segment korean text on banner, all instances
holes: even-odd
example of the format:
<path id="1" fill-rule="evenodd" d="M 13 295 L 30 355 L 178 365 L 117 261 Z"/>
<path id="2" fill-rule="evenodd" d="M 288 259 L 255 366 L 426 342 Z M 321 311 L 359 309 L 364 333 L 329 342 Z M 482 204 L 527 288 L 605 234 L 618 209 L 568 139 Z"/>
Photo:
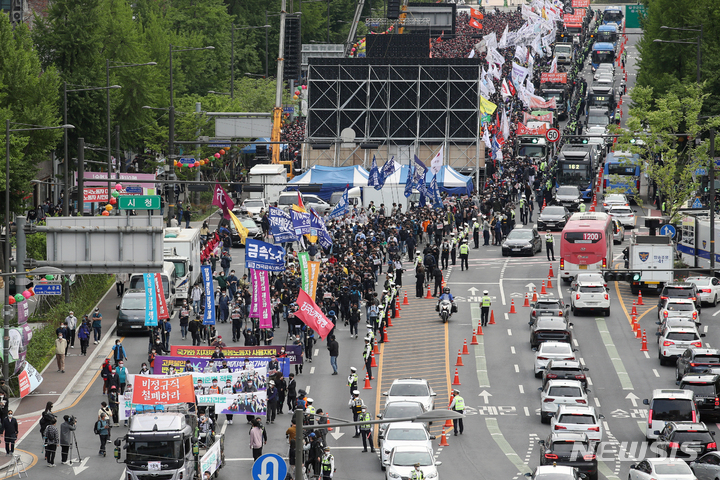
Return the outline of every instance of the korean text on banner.
<path id="1" fill-rule="evenodd" d="M 298 236 L 306 234 L 311 234 L 310 214 L 306 212 L 296 211 L 294 208 L 290 210 L 290 216 L 295 234 Z"/>
<path id="2" fill-rule="evenodd" d="M 257 271 L 256 269 L 259 287 L 258 292 L 258 306 L 259 328 L 263 329 L 266 328 L 272 328 L 272 310 L 270 296 L 270 291 L 268 273 L 267 271 Z"/>
<path id="3" fill-rule="evenodd" d="M 207 451 L 201 458 L 200 463 L 200 471 L 204 474 L 205 472 L 209 473 L 211 478 L 220 467 L 222 463 L 222 458 L 220 446 L 221 442 L 215 442 Z"/>
<path id="4" fill-rule="evenodd" d="M 546 72 L 541 72 L 541 83 L 558 83 L 567 84 L 567 73 L 565 72 L 552 73 Z"/>
<path id="5" fill-rule="evenodd" d="M 221 208 L 223 212 L 223 216 L 226 220 L 230 220 L 229 212 L 234 208 L 234 203 L 230 197 L 222 187 L 219 183 L 215 183 L 214 192 L 212 204 Z"/>
<path id="6" fill-rule="evenodd" d="M 216 322 L 215 317 L 215 310 L 214 291 L 212 269 L 211 265 L 203 265 L 201 268 L 205 298 L 205 310 L 203 318 L 203 325 L 215 325 Z"/>
<path id="7" fill-rule="evenodd" d="M 245 258 L 246 268 L 252 268 L 260 270 L 275 271 L 285 271 L 285 251 L 283 247 L 252 239 L 247 239 L 246 244 L 246 253 Z"/>
<path id="8" fill-rule="evenodd" d="M 297 256 L 298 261 L 300 269 L 301 285 L 301 289 L 308 292 L 309 280 L 309 268 L 308 270 L 309 254 L 306 252 L 300 252 Z"/>
<path id="9" fill-rule="evenodd" d="M 334 327 L 333 323 L 329 321 L 319 308 L 306 292 L 300 290 L 297 301 L 299 308 L 295 313 L 295 316 L 299 318 L 305 324 L 317 332 L 322 339 L 325 339 Z"/>
<path id="10" fill-rule="evenodd" d="M 25 362 L 24 367 L 18 378 L 20 394 L 21 398 L 25 397 L 37 388 L 42 383 L 43 379 L 39 372 L 29 363 Z"/>
<path id="11" fill-rule="evenodd" d="M 145 326 L 158 326 L 158 315 L 156 302 L 156 298 L 154 274 L 150 273 L 143 273 L 146 298 L 145 321 Z"/>
<path id="12" fill-rule="evenodd" d="M 198 395 L 198 405 L 215 405 L 215 414 L 248 414 L 258 416 L 262 416 L 266 415 L 267 409 L 267 394 L 262 390 L 257 392 L 238 393 L 230 395 Z"/>
<path id="13" fill-rule="evenodd" d="M 281 209 L 276 207 L 270 207 L 268 216 L 273 237 L 275 243 L 292 242 L 297 240 L 297 236 L 294 231 L 292 221 L 289 214 Z"/>
<path id="14" fill-rule="evenodd" d="M 249 269 L 251 276 L 251 301 L 250 310 L 248 316 L 250 318 L 259 318 L 259 283 L 258 274 L 259 270 L 253 269 Z"/>
<path id="15" fill-rule="evenodd" d="M 316 298 L 317 289 L 319 273 L 320 265 L 320 261 L 308 261 L 307 266 L 309 271 L 308 278 L 309 276 L 308 289 L 306 293 L 312 298 Z"/>
<path id="16" fill-rule="evenodd" d="M 346 188 L 342 195 L 340 200 L 328 215 L 328 218 L 332 219 L 344 216 L 348 211 L 348 188 Z"/>
<path id="17" fill-rule="evenodd" d="M 302 347 L 295 345 L 272 345 L 268 346 L 226 347 L 222 349 L 223 353 L 227 358 L 271 356 L 273 355 L 279 358 L 288 358 L 293 365 L 303 363 L 302 352 Z M 170 345 L 171 356 L 180 357 L 210 357 L 215 351 L 215 347 L 203 346 L 186 346 Z"/>
<path id="18" fill-rule="evenodd" d="M 133 404 L 147 405 L 189 403 L 195 403 L 195 394 L 191 375 L 164 378 L 155 376 L 151 377 L 148 376 L 136 375 L 133 387 Z"/>
<path id="19" fill-rule="evenodd" d="M 162 277 L 160 273 L 155 273 L 154 276 L 156 297 L 157 311 L 157 316 L 158 320 L 164 320 L 169 318 L 168 308 L 167 307 L 162 280 Z M 169 289 L 173 287 L 169 285 Z"/>

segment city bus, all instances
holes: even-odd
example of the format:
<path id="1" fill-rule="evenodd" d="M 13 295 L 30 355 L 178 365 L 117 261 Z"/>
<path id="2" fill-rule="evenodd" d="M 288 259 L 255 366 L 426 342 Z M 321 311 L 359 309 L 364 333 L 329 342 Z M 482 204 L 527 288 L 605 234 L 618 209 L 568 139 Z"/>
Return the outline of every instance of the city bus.
<path id="1" fill-rule="evenodd" d="M 608 63 L 612 64 L 615 60 L 615 49 L 612 43 L 604 42 L 597 42 L 593 44 L 591 58 L 592 71 L 595 72 L 601 63 Z"/>
<path id="2" fill-rule="evenodd" d="M 601 272 L 609 266 L 613 258 L 613 225 L 610 215 L 599 212 L 573 213 L 562 231 L 560 243 L 560 276 L 564 282 L 568 283 L 579 273 Z"/>
<path id="3" fill-rule="evenodd" d="M 618 29 L 617 25 L 613 24 L 606 24 L 598 27 L 598 30 L 595 36 L 598 42 L 609 43 L 613 44 L 614 47 L 617 47 L 618 37 Z"/>
<path id="4" fill-rule="evenodd" d="M 607 6 L 603 12 L 602 19 L 602 24 L 604 25 L 613 24 L 617 26 L 619 31 L 622 30 L 622 26 L 624 21 L 623 11 L 621 7 L 617 6 Z"/>
<path id="5" fill-rule="evenodd" d="M 639 195 L 641 179 L 641 170 L 642 162 L 639 154 L 627 152 L 612 152 L 607 155 L 603 172 L 603 188 L 604 192 L 625 194 L 629 199 Z"/>
<path id="6" fill-rule="evenodd" d="M 558 157 L 557 164 L 557 181 L 558 185 L 572 185 L 577 186 L 582 194 L 584 200 L 588 200 L 592 199 L 592 190 L 593 182 L 596 177 L 596 170 L 591 156 L 587 149 L 579 145 L 565 144 Z"/>

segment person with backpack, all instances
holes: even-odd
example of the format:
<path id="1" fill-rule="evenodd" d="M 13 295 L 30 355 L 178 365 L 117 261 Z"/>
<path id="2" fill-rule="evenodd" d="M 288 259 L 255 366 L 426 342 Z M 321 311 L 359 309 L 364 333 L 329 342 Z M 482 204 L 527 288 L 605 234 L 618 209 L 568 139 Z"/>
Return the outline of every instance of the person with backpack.
<path id="1" fill-rule="evenodd" d="M 99 435 L 100 441 L 100 446 L 99 455 L 106 457 L 106 451 L 105 446 L 107 442 L 110 435 L 111 426 L 110 426 L 107 415 L 104 412 L 100 414 L 100 419 L 95 422 L 94 430 L 95 434 Z"/>
<path id="2" fill-rule="evenodd" d="M 41 438 L 45 439 L 45 434 L 46 428 L 53 422 L 51 421 L 57 417 L 52 413 L 53 403 L 49 401 L 46 404 L 45 410 L 42 413 L 41 418 L 39 423 L 40 427 Z"/>
<path id="3" fill-rule="evenodd" d="M 45 451 L 46 455 L 45 457 L 48 463 L 48 467 L 55 467 L 54 463 L 57 446 L 59 442 L 59 434 L 58 430 L 56 426 L 57 421 L 54 415 L 52 419 L 45 431 Z"/>

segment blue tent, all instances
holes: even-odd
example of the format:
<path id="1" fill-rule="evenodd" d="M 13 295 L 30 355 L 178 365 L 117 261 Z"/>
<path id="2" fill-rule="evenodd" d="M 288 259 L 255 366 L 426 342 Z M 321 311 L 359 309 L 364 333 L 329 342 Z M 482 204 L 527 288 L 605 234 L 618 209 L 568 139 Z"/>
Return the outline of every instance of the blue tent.
<path id="1" fill-rule="evenodd" d="M 437 174 L 437 183 L 441 191 L 449 194 L 462 195 L 470 195 L 473 190 L 473 182 L 472 178 L 461 174 L 449 166 L 442 166 L 440 170 Z M 401 168 L 398 183 L 402 184 L 406 184 L 408 175 L 409 165 L 402 165 Z M 426 176 L 426 182 L 429 186 L 434 174 L 428 169 Z"/>
<path id="2" fill-rule="evenodd" d="M 256 154 L 256 143 L 252 143 L 242 148 L 241 151 L 242 154 Z M 258 138 L 253 142 L 270 142 L 272 139 L 265 137 L 260 137 L 262 138 Z M 287 150 L 287 144 L 281 144 L 281 151 Z"/>

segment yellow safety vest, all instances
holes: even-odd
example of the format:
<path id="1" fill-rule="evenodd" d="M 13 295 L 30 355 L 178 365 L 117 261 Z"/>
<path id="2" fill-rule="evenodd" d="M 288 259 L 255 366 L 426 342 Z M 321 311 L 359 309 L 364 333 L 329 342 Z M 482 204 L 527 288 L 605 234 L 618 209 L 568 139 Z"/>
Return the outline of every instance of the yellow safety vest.
<path id="1" fill-rule="evenodd" d="M 360 422 L 370 421 L 371 417 L 369 413 L 361 413 L 358 418 Z M 372 425 L 368 424 L 362 424 L 364 425 L 360 425 L 360 429 L 363 430 L 370 430 Z"/>
<path id="2" fill-rule="evenodd" d="M 482 305 L 483 307 L 487 307 L 491 306 L 491 298 L 488 296 L 483 296 L 482 299 Z"/>
<path id="3" fill-rule="evenodd" d="M 424 475 L 422 471 L 420 470 L 413 470 L 411 474 L 411 480 L 424 480 Z"/>
<path id="4" fill-rule="evenodd" d="M 546 243 L 553 243 L 554 241 L 554 239 L 552 235 L 548 233 L 545 237 Z"/>
<path id="5" fill-rule="evenodd" d="M 465 409 L 465 405 L 463 397 L 457 396 L 454 399 L 455 403 L 454 410 L 458 411 L 462 411 Z"/>
<path id="6" fill-rule="evenodd" d="M 581 203 L 579 206 L 579 211 L 582 213 L 584 213 L 586 209 L 586 207 L 584 203 Z"/>
<path id="7" fill-rule="evenodd" d="M 468 254 L 469 250 L 469 246 L 466 244 L 464 244 L 460 246 L 460 253 L 461 255 L 466 254 Z"/>
<path id="8" fill-rule="evenodd" d="M 357 384 L 358 378 L 357 374 L 354 373 L 348 376 L 348 386 L 352 386 L 353 384 Z"/>
<path id="9" fill-rule="evenodd" d="M 314 406 L 310 405 L 306 407 L 306 413 L 309 414 L 315 414 L 316 412 L 316 410 Z"/>

